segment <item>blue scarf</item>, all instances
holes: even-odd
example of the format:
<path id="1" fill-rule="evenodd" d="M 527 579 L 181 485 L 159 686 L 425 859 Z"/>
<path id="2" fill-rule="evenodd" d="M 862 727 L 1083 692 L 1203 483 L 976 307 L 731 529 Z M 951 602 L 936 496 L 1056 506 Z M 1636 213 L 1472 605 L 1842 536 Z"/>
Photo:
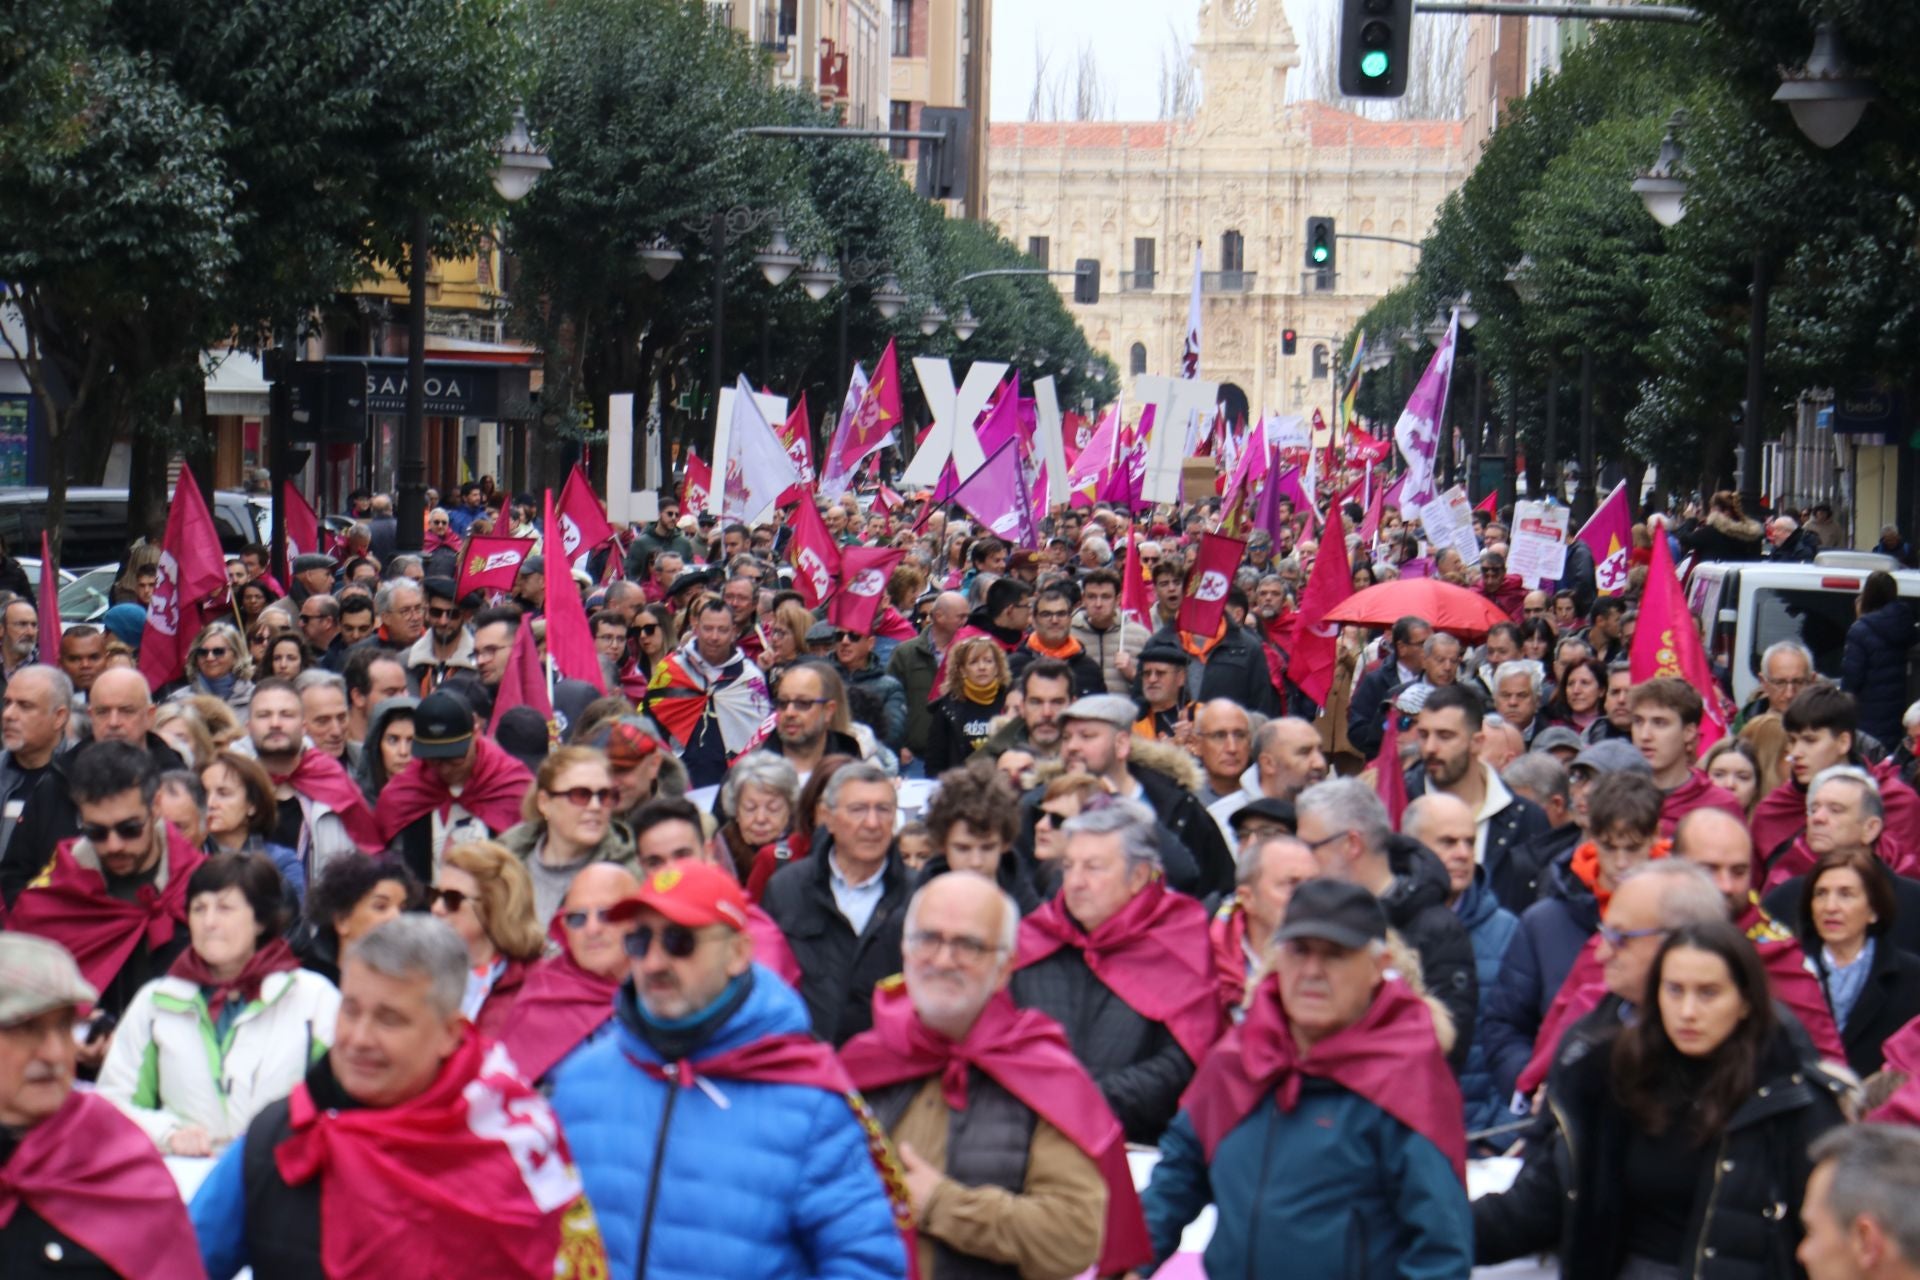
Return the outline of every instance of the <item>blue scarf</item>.
<path id="1" fill-rule="evenodd" d="M 1843 965 L 1836 963 L 1831 952 L 1823 947 L 1824 984 L 1837 1026 L 1844 1030 L 1871 973 L 1876 941 L 1869 935 L 1853 962 Z"/>
<path id="2" fill-rule="evenodd" d="M 237 682 L 236 674 L 230 673 L 224 677 L 212 678 L 201 675 L 197 677 L 197 681 L 207 693 L 224 700 L 230 697 Z"/>

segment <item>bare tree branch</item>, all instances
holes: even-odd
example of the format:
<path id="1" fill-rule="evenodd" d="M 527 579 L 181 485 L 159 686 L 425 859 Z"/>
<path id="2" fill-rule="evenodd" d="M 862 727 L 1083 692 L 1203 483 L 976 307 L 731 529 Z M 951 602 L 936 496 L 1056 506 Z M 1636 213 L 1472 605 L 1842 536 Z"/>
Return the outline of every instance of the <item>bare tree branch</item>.
<path id="1" fill-rule="evenodd" d="M 1170 20 L 1167 25 L 1167 43 L 1161 48 L 1158 78 L 1159 103 L 1158 118 L 1162 120 L 1181 120 L 1191 118 L 1199 104 L 1199 88 L 1193 67 L 1191 46 Z"/>

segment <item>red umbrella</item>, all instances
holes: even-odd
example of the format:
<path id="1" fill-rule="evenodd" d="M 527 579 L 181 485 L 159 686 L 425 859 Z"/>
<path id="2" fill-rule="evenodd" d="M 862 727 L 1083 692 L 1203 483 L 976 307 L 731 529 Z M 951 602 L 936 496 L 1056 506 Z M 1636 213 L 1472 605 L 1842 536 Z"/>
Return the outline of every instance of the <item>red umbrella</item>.
<path id="1" fill-rule="evenodd" d="M 1506 612 L 1480 594 L 1430 577 L 1392 581 L 1361 590 L 1326 614 L 1324 621 L 1387 628 L 1403 617 L 1412 616 L 1426 620 L 1435 630 L 1445 632 L 1463 640 L 1481 640 L 1493 625 L 1512 620 Z"/>

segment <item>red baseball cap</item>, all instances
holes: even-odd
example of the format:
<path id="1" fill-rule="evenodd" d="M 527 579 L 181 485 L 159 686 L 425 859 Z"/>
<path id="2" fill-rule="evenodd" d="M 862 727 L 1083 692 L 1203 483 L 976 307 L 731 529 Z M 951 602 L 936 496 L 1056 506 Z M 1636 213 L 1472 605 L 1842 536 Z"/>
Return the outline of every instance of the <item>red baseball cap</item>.
<path id="1" fill-rule="evenodd" d="M 635 895 L 609 909 L 609 920 L 620 921 L 631 919 L 644 907 L 653 909 L 672 922 L 693 928 L 722 924 L 742 933 L 747 927 L 747 906 L 741 887 L 733 877 L 713 865 L 687 860 L 655 872 Z"/>

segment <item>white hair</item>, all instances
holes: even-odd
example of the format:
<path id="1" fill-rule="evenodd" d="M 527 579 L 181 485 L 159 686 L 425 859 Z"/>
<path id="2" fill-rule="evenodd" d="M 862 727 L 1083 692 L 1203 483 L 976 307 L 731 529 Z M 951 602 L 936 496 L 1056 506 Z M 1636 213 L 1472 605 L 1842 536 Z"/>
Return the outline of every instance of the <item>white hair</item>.
<path id="1" fill-rule="evenodd" d="M 1393 829 L 1386 807 L 1374 787 L 1357 778 L 1332 778 L 1313 785 L 1302 791 L 1295 803 L 1297 815 L 1302 821 L 1310 814 L 1319 814 L 1331 832 L 1356 832 L 1369 853 L 1384 854 Z"/>
<path id="2" fill-rule="evenodd" d="M 359 963 L 383 976 L 404 981 L 425 977 L 429 982 L 429 1000 L 438 1015 L 448 1018 L 459 1012 L 465 995 L 469 958 L 465 944 L 448 924 L 430 915 L 411 913 L 386 920 L 350 945 L 344 960 Z"/>
<path id="3" fill-rule="evenodd" d="M 1155 872 L 1162 868 L 1156 831 L 1157 820 L 1153 812 L 1138 802 L 1126 799 L 1108 799 L 1097 807 L 1084 810 L 1064 824 L 1063 833 L 1066 837 L 1082 834 L 1105 836 L 1117 834 L 1122 836 L 1123 851 L 1128 872 L 1143 866 Z"/>
<path id="4" fill-rule="evenodd" d="M 1861 800 L 1861 816 L 1885 820 L 1885 809 L 1878 783 L 1870 773 L 1856 765 L 1841 764 L 1824 769 L 1814 777 L 1807 788 L 1807 805 L 1809 813 L 1819 791 L 1830 783 L 1840 782 L 1852 784 L 1859 789 Z"/>
<path id="5" fill-rule="evenodd" d="M 1494 692 L 1498 692 L 1500 686 L 1510 679 L 1523 676 L 1528 679 L 1532 690 L 1537 697 L 1540 692 L 1544 681 L 1544 670 L 1539 660 L 1529 659 L 1515 659 L 1501 663 L 1496 669 L 1494 675 Z"/>
<path id="6" fill-rule="evenodd" d="M 1773 657 L 1782 654 L 1789 654 L 1797 656 L 1804 660 L 1810 674 L 1814 669 L 1814 659 L 1810 650 L 1800 640 L 1784 639 L 1769 645 L 1763 652 L 1761 664 L 1761 673 L 1763 678 Z M 1916 703 L 1914 708 L 1920 708 L 1920 703 Z"/>

